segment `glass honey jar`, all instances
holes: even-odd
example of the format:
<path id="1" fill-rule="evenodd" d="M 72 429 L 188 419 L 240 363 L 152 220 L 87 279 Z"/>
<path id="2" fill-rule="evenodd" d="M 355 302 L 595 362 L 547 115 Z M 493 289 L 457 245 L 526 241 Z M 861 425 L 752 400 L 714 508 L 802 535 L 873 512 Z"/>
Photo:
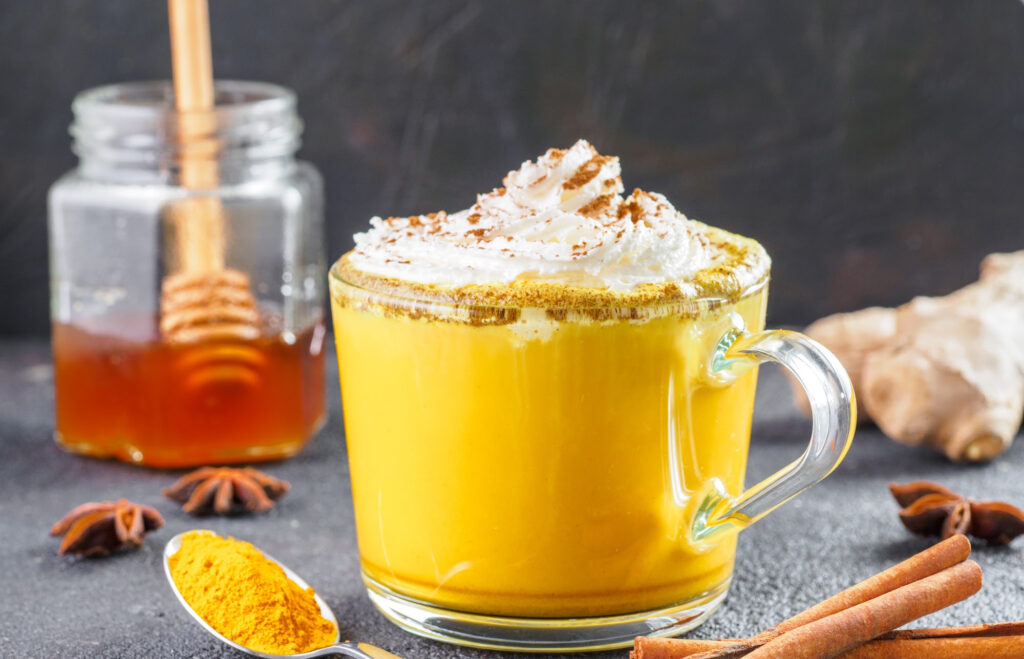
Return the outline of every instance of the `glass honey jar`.
<path id="1" fill-rule="evenodd" d="M 257 82 L 217 81 L 215 109 L 191 118 L 175 112 L 170 82 L 125 83 L 86 90 L 74 99 L 71 133 L 80 165 L 53 184 L 49 198 L 51 297 L 57 443 L 69 451 L 159 467 L 233 463 L 280 458 L 296 454 L 324 423 L 324 280 L 322 183 L 315 167 L 295 159 L 302 129 L 292 91 Z M 181 139 L 187 121 L 189 140 Z"/>

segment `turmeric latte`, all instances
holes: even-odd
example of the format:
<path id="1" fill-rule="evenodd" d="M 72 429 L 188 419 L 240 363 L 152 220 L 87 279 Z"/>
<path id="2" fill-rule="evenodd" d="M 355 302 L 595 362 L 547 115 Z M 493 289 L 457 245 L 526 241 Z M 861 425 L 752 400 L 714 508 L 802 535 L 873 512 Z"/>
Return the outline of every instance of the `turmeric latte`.
<path id="1" fill-rule="evenodd" d="M 322 616 L 312 588 L 303 589 L 290 579 L 279 565 L 268 559 L 251 544 L 231 538 L 223 538 L 206 531 L 192 531 L 183 536 L 179 550 L 168 559 L 173 582 L 190 607 L 212 627 L 228 639 L 251 650 L 271 654 L 295 654 L 329 646 L 337 640 L 337 627 Z"/>
<path id="2" fill-rule="evenodd" d="M 708 378 L 708 363 L 720 337 L 737 326 L 762 329 L 769 259 L 757 242 L 687 219 L 659 194 L 637 190 L 625 196 L 618 158 L 600 155 L 584 140 L 567 150 L 552 150 L 507 175 L 502 185 L 462 212 L 371 220 L 371 227 L 332 269 L 331 288 L 358 539 L 365 580 L 369 588 L 460 611 L 519 617 L 581 617 L 646 611 L 723 593 L 731 576 L 735 542 L 730 538 L 709 546 L 691 540 L 687 531 L 703 494 L 716 485 L 736 494 L 742 489 L 756 377 L 751 371 L 726 388 Z"/>

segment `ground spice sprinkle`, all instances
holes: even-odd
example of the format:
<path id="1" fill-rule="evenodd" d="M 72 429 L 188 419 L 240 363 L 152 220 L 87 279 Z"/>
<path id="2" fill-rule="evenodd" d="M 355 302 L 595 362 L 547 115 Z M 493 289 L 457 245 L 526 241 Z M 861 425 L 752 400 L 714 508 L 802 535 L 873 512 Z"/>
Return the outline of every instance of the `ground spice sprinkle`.
<path id="1" fill-rule="evenodd" d="M 268 559 L 250 543 L 217 536 L 210 531 L 190 531 L 182 537 L 180 549 L 168 560 L 173 580 L 184 599 L 208 624 L 228 639 L 251 650 L 272 654 L 297 654 L 333 644 L 337 637 L 337 626 L 322 616 L 312 588 L 302 589 L 286 575 L 280 566 Z"/>

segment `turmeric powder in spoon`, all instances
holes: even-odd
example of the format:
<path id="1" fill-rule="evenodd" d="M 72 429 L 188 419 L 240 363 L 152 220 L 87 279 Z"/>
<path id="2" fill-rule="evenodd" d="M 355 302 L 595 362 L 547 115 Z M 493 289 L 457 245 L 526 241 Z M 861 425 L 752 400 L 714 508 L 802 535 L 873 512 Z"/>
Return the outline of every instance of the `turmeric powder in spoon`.
<path id="1" fill-rule="evenodd" d="M 266 557 L 250 543 L 229 538 L 223 538 L 207 531 L 192 531 L 182 535 L 180 547 L 168 560 L 170 574 L 180 594 L 196 613 L 209 625 L 226 638 L 248 649 L 263 653 L 283 655 L 302 653 L 334 644 L 338 636 L 338 629 L 333 622 L 323 617 L 312 588 L 303 589 L 291 579 L 278 564 Z"/>

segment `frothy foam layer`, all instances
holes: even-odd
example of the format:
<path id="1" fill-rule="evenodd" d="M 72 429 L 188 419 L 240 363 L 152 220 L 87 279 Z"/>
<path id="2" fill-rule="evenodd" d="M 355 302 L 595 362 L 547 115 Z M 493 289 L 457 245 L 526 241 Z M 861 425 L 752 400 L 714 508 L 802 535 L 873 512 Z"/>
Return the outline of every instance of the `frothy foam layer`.
<path id="1" fill-rule="evenodd" d="M 601 156 L 588 142 L 581 140 L 567 150 L 552 149 L 534 162 L 527 162 L 504 178 L 504 187 L 479 196 L 471 208 L 452 214 L 442 212 L 403 218 L 371 218 L 371 230 L 355 235 L 356 247 L 347 257 L 348 264 L 361 272 L 383 278 L 447 288 L 519 282 L 540 282 L 624 292 L 645 285 L 689 281 L 700 273 L 725 264 L 734 253 L 712 245 L 705 226 L 689 220 L 660 194 L 636 190 L 625 198 L 618 157 Z M 761 250 L 766 270 L 768 260 Z"/>

